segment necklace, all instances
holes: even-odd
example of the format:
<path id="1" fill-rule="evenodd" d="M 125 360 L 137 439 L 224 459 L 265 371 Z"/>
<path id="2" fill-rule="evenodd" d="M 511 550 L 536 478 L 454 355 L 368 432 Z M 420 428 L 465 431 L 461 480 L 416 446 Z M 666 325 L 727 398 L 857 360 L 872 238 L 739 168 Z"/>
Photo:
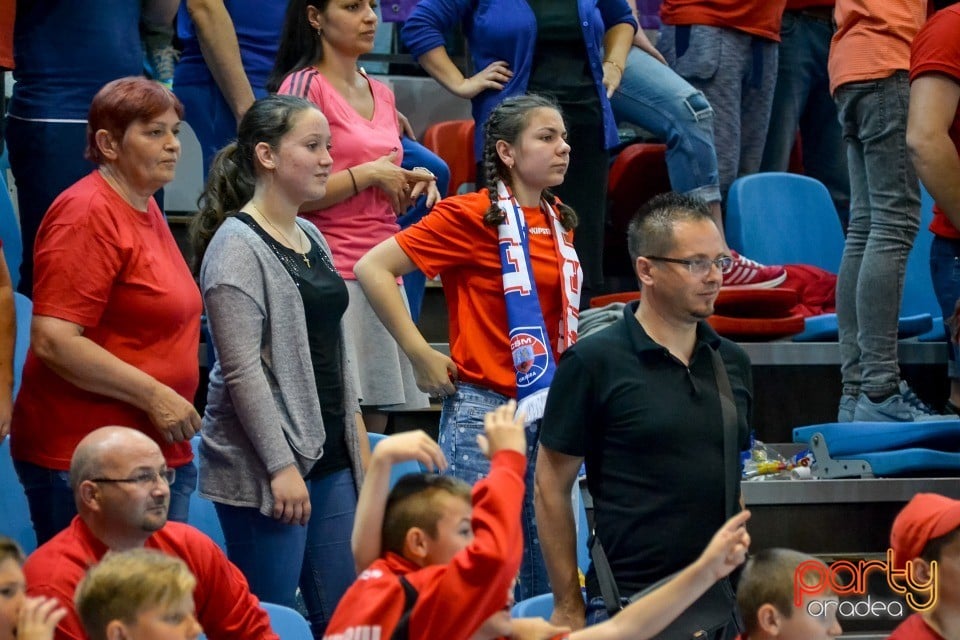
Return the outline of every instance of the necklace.
<path id="1" fill-rule="evenodd" d="M 298 235 L 298 239 L 301 239 L 301 242 L 297 243 L 301 248 L 300 250 L 296 249 L 293 242 L 277 227 L 272 222 L 268 217 L 263 214 L 255 204 L 251 201 L 249 204 L 260 217 L 268 223 L 270 227 L 274 229 L 282 238 L 290 244 L 290 248 L 299 253 L 308 269 L 311 268 L 311 264 L 307 255 L 307 251 L 302 240 L 302 236 Z M 298 231 L 299 233 L 299 227 L 297 227 Z"/>

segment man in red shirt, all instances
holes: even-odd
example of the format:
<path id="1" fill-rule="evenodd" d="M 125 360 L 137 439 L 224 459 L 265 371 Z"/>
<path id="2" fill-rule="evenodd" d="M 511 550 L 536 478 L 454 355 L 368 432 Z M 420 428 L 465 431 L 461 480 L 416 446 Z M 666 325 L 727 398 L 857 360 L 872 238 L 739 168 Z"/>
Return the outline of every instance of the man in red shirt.
<path id="1" fill-rule="evenodd" d="M 245 578 L 211 539 L 189 525 L 166 521 L 173 470 L 167 467 L 159 446 L 144 433 L 124 427 L 103 427 L 92 432 L 80 442 L 71 460 L 70 479 L 79 514 L 69 526 L 31 554 L 24 566 L 29 595 L 54 597 L 70 611 L 57 628 L 56 640 L 82 640 L 86 637 L 74 607 L 74 594 L 88 567 L 97 563 L 108 551 L 141 548 L 156 549 L 183 560 L 197 579 L 194 599 L 198 619 L 210 640 L 224 639 L 279 640 L 271 629 L 268 616 L 251 593 Z"/>

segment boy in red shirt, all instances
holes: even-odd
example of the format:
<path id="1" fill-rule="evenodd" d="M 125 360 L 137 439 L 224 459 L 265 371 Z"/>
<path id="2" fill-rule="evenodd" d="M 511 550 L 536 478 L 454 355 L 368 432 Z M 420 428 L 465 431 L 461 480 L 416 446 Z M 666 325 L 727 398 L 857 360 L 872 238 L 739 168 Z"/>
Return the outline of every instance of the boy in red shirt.
<path id="1" fill-rule="evenodd" d="M 491 640 L 498 637 L 531 639 L 612 640 L 649 637 L 667 625 L 708 588 L 743 562 L 750 539 L 743 526 L 750 514 L 745 511 L 730 519 L 716 534 L 701 557 L 661 589 L 631 605 L 607 623 L 572 633 L 539 619 L 510 620 L 511 591 L 520 564 L 522 545 L 520 514 L 523 497 L 526 443 L 522 416 L 516 416 L 516 403 L 512 400 L 485 416 L 485 434 L 481 446 L 492 462 L 489 475 L 474 486 L 473 493 L 464 482 L 447 475 L 413 474 L 403 477 L 388 494 L 390 466 L 399 461 L 415 459 L 428 468 L 442 470 L 447 465 L 437 444 L 421 431 L 390 437 L 374 449 L 359 498 L 353 533 L 353 546 L 359 577 L 340 602 L 327 629 L 325 639 L 364 638 L 435 640 Z M 369 533 L 382 530 L 382 538 Z"/>

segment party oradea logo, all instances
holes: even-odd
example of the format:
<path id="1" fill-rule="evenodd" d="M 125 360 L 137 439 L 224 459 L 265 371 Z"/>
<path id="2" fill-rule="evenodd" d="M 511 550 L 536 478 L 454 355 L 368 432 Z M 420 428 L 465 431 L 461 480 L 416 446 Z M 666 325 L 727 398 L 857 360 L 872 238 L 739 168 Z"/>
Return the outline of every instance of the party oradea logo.
<path id="1" fill-rule="evenodd" d="M 524 387 L 533 384 L 545 373 L 549 363 L 549 355 L 542 327 L 519 327 L 511 331 L 509 338 L 514 367 L 517 372 L 517 387 Z"/>
<path id="2" fill-rule="evenodd" d="M 923 580 L 916 575 L 913 561 L 907 561 L 903 569 L 896 568 L 895 552 L 888 548 L 885 560 L 835 561 L 828 567 L 821 562 L 812 560 L 800 563 L 794 573 L 794 606 L 806 607 L 807 613 L 814 617 L 824 617 L 832 613 L 849 618 L 902 618 L 910 610 L 916 612 L 929 611 L 935 607 L 939 598 L 939 585 L 938 562 L 929 561 L 929 575 Z M 868 592 L 867 578 L 872 574 L 883 576 L 889 589 L 899 597 L 886 599 L 875 597 Z"/>

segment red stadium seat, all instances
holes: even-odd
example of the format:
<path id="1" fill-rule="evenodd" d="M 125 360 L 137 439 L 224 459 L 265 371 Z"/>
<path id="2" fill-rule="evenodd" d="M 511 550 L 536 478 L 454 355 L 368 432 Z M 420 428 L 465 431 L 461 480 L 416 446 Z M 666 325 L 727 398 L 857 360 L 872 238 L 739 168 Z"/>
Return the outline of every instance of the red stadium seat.
<path id="1" fill-rule="evenodd" d="M 446 162 L 450 170 L 451 177 L 447 193 L 441 195 L 446 196 L 456 195 L 462 183 L 476 183 L 476 160 L 474 150 L 474 135 L 475 125 L 473 120 L 454 120 L 435 123 L 424 132 L 422 143 Z"/>

